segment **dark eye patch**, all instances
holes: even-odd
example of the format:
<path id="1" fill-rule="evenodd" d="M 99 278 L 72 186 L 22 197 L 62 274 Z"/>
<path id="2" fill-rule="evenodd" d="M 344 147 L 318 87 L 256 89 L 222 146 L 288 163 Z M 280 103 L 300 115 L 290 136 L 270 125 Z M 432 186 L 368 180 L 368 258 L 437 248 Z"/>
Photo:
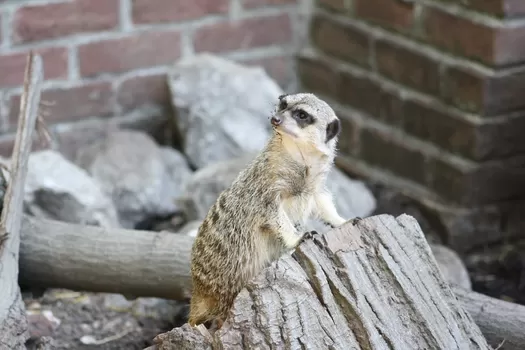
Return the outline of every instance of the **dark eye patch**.
<path id="1" fill-rule="evenodd" d="M 297 109 L 292 112 L 292 116 L 296 121 L 298 123 L 299 127 L 303 128 L 314 123 L 315 123 L 315 118 L 310 114 L 301 109 Z"/>

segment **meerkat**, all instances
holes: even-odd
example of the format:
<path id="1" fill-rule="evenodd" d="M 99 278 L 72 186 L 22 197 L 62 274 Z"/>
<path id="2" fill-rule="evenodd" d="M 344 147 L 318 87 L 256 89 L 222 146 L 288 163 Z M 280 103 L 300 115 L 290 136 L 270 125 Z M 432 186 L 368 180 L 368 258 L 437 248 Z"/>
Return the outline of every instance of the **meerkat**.
<path id="1" fill-rule="evenodd" d="M 272 262 L 287 252 L 293 251 L 301 242 L 317 233 L 313 231 L 301 233 L 297 230 L 313 215 L 332 227 L 337 227 L 346 222 L 337 212 L 330 193 L 325 187 L 326 178 L 334 162 L 336 146 L 341 129 L 340 121 L 331 107 L 313 94 L 300 93 L 279 96 L 271 121 L 273 133 L 264 149 L 238 176 L 231 186 L 220 194 L 200 226 L 192 249 L 191 270 L 193 286 L 188 323 L 193 326 L 216 320 L 217 330 L 221 327 L 237 295 L 246 284 Z"/>

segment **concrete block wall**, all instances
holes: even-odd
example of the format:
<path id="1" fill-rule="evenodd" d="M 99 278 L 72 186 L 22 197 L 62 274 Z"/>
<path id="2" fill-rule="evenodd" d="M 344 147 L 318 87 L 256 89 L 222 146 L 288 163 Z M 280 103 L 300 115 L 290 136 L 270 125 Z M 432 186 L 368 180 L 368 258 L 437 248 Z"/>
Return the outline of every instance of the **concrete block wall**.
<path id="1" fill-rule="evenodd" d="M 41 99 L 49 103 L 42 108 L 46 115 L 46 121 L 52 126 L 80 123 L 97 118 L 102 120 L 122 115 L 148 104 L 164 107 L 169 105 L 168 89 L 165 80 L 166 70 L 179 58 L 205 51 L 225 56 L 246 64 L 261 65 L 286 89 L 294 82 L 294 53 L 304 33 L 306 0 L 45 0 L 0 0 L 0 155 L 10 156 L 18 113 L 20 93 L 27 53 L 31 49 L 42 55 L 45 69 L 45 88 Z"/>
<path id="2" fill-rule="evenodd" d="M 298 55 L 298 70 L 303 89 L 317 92 L 335 105 L 343 121 L 344 133 L 341 140 L 338 163 L 349 172 L 395 186 L 421 205 L 427 216 L 440 228 L 445 241 L 459 250 L 466 250 L 500 241 L 525 238 L 525 85 L 525 1 L 515 0 L 317 0 L 309 28 L 310 45 Z"/>

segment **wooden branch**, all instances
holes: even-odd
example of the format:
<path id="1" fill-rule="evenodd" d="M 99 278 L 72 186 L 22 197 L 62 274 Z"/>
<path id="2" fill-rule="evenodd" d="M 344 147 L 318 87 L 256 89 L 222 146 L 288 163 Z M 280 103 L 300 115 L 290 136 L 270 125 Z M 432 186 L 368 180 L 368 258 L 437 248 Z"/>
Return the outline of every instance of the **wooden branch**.
<path id="1" fill-rule="evenodd" d="M 164 232 L 155 232 L 121 229 L 109 229 L 93 226 L 78 225 L 24 216 L 22 223 L 22 240 L 20 248 L 20 282 L 22 286 L 35 287 L 51 287 L 98 292 L 119 293 L 136 297 L 143 296 L 158 297 L 177 300 L 188 300 L 191 290 L 191 281 L 189 265 L 191 249 L 194 238 L 186 235 Z"/>
<path id="2" fill-rule="evenodd" d="M 38 113 L 41 91 L 41 84 L 43 77 L 42 57 L 30 53 L 27 60 L 24 82 L 23 92 L 20 103 L 20 112 L 18 122 L 18 127 L 11 159 L 10 178 L 3 201 L 3 208 L 0 219 L 0 260 L 0 349 L 25 349 L 25 342 L 28 338 L 27 323 L 24 306 L 22 302 L 18 285 L 18 261 L 20 237 L 20 229 L 23 205 L 24 188 L 27 171 L 27 164 L 32 145 L 32 138 Z"/>
<path id="3" fill-rule="evenodd" d="M 313 241 L 307 241 L 300 245 L 293 256 L 285 256 L 264 271 L 238 295 L 231 312 L 222 329 L 211 336 L 202 327 L 192 329 L 187 324 L 155 338 L 156 348 L 160 350 L 177 349 L 236 349 L 240 348 L 275 349 L 404 349 L 490 349 L 485 339 L 469 314 L 465 312 L 445 281 L 416 220 L 406 215 L 396 218 L 385 214 L 361 220 L 355 227 L 350 222 Z"/>
<path id="4" fill-rule="evenodd" d="M 489 297 L 482 294 L 454 287 L 453 290 L 455 294 L 461 302 L 463 306 L 471 315 L 491 346 L 496 347 L 500 346 L 498 350 L 521 350 L 525 349 L 525 306 L 520 305 Z"/>

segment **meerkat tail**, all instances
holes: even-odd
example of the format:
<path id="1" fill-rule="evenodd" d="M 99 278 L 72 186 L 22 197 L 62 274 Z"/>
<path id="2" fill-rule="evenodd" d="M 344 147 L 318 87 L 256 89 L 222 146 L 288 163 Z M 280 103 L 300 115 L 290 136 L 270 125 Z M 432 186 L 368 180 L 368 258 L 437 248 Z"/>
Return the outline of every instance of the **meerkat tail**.
<path id="1" fill-rule="evenodd" d="M 216 302 L 211 298 L 204 298 L 196 296 L 193 296 L 190 303 L 190 312 L 188 322 L 192 327 L 212 320 L 215 318 L 211 312 L 216 309 Z"/>

